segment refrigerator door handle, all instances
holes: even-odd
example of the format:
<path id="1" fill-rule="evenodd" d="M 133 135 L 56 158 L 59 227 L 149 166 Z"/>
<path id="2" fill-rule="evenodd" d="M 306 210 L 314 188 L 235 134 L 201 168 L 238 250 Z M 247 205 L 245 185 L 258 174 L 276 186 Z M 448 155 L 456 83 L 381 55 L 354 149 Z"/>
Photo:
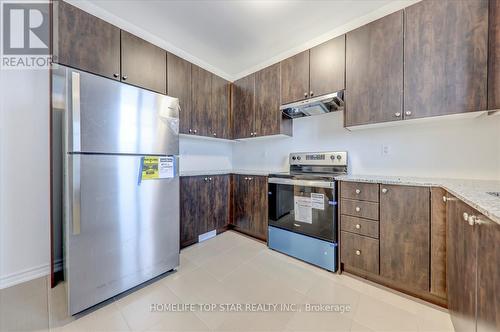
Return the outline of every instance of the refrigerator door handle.
<path id="1" fill-rule="evenodd" d="M 81 156 L 76 154 L 77 155 L 73 155 L 72 186 L 72 235 L 80 235 L 80 228 L 81 226 L 80 221 L 81 189 L 81 175 L 80 171 L 81 161 Z"/>
<path id="2" fill-rule="evenodd" d="M 72 152 L 79 152 L 81 148 L 81 133 L 80 110 L 80 74 L 77 72 L 72 72 L 71 78 L 72 82 L 71 87 L 72 85 L 72 102 L 71 100 L 72 108 L 72 146 L 73 144 Z"/>

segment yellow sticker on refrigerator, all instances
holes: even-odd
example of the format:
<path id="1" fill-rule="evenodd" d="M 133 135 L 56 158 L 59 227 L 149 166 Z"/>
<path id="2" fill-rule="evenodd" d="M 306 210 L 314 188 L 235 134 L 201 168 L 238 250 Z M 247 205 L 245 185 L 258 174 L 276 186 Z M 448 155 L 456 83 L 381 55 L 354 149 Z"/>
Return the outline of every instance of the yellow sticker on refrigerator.
<path id="1" fill-rule="evenodd" d="M 142 160 L 141 180 L 161 179 L 172 178 L 174 177 L 175 170 L 174 157 L 172 156 L 145 156 Z"/>

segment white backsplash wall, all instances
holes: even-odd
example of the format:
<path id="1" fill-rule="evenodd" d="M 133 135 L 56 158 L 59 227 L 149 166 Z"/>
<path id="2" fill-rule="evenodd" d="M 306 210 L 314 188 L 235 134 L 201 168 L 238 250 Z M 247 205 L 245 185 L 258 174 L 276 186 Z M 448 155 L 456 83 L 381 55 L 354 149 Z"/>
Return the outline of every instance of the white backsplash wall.
<path id="1" fill-rule="evenodd" d="M 294 120 L 293 137 L 289 138 L 275 137 L 246 140 L 233 145 L 233 169 L 251 169 L 277 171 L 288 170 L 288 154 L 292 152 L 327 151 L 349 151 L 349 174 L 386 175 L 483 179 L 500 179 L 500 115 L 487 116 L 471 119 L 440 119 L 425 123 L 414 123 L 390 127 L 365 129 L 356 131 L 349 131 L 343 128 L 343 112 L 333 113 Z M 385 146 L 387 153 L 382 153 Z"/>
<path id="2" fill-rule="evenodd" d="M 232 168 L 232 145 L 235 144 L 228 141 L 199 138 L 182 135 L 180 138 L 180 168 L 181 172 L 192 171 L 229 170 Z"/>

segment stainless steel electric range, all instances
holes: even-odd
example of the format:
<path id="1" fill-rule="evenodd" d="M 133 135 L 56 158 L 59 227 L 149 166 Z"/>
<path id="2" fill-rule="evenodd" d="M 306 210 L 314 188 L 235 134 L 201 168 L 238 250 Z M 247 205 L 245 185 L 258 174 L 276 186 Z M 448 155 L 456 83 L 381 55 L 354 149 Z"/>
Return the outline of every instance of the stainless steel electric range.
<path id="1" fill-rule="evenodd" d="M 285 173 L 269 174 L 268 244 L 270 248 L 326 269 L 332 271 L 336 271 L 338 266 L 337 233 L 338 226 L 337 215 L 337 198 L 338 192 L 335 177 L 337 175 L 347 174 L 347 152 L 321 152 L 317 153 L 291 153 L 289 157 L 290 171 Z"/>

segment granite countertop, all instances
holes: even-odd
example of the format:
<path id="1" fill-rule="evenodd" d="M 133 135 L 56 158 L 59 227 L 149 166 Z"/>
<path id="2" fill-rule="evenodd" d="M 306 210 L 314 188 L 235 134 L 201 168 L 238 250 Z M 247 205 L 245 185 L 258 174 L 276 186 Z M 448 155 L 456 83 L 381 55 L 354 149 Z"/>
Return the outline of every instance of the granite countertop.
<path id="1" fill-rule="evenodd" d="M 214 175 L 235 174 L 249 175 L 260 176 L 267 176 L 271 173 L 274 173 L 267 170 L 253 170 L 235 169 L 232 169 L 228 170 L 212 170 L 190 171 L 180 171 L 180 176 L 195 176 Z"/>
<path id="2" fill-rule="evenodd" d="M 477 210 L 485 216 L 497 223 L 500 224 L 500 198 L 487 193 L 490 192 L 500 192 L 500 181 L 456 179 L 425 178 L 411 177 L 383 176 L 361 175 L 343 175 L 335 177 L 338 180 L 343 181 L 362 182 L 403 185 L 422 186 L 428 186 L 441 187 L 453 195 Z"/>

